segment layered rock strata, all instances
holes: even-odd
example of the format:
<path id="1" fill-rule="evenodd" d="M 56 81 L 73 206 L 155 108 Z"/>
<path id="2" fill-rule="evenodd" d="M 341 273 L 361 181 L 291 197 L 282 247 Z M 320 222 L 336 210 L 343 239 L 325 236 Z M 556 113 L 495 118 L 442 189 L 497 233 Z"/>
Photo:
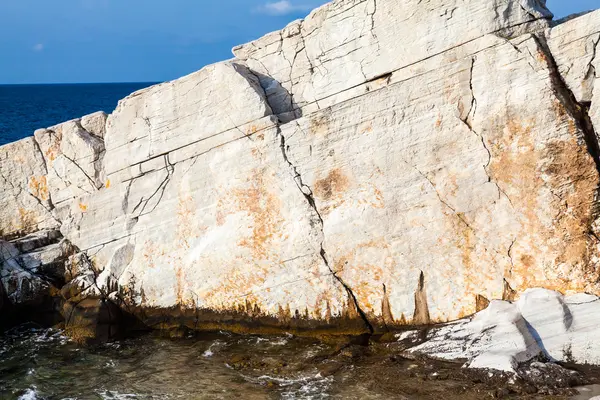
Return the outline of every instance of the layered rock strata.
<path id="1" fill-rule="evenodd" d="M 517 301 L 528 288 L 545 288 L 569 295 L 580 293 L 600 294 L 597 223 L 600 154 L 596 132 L 600 116 L 597 95 L 596 51 L 600 36 L 600 12 L 595 12 L 555 23 L 542 0 L 450 1 L 337 0 L 314 11 L 306 19 L 233 50 L 235 59 L 208 66 L 186 77 L 136 92 L 123 100 L 111 115 L 96 114 L 36 132 L 35 136 L 0 148 L 1 192 L 0 233 L 9 242 L 43 230 L 58 230 L 71 247 L 71 271 L 58 282 L 63 315 L 79 303 L 87 310 L 118 307 L 145 325 L 159 328 L 220 329 L 257 332 L 289 331 L 317 335 L 368 335 L 412 325 L 425 325 L 461 319 L 500 301 Z M 13 304 L 20 295 L 2 274 L 6 296 Z M 82 337 L 92 337 L 96 325 L 87 322 Z"/>

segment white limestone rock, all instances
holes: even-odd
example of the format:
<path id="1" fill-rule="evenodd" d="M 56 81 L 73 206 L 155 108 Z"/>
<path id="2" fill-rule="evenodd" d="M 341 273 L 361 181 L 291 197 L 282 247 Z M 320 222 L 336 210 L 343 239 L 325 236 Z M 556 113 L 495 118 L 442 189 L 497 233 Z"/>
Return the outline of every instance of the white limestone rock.
<path id="1" fill-rule="evenodd" d="M 600 363 L 600 349 L 596 344 L 600 329 L 600 299 L 596 296 L 583 294 L 564 296 L 556 292 L 543 289 L 532 289 L 526 291 L 518 302 L 514 303 L 493 300 L 488 308 L 476 314 L 473 318 L 437 328 L 428 334 L 426 341 L 413 347 L 408 351 L 445 359 L 467 359 L 466 366 L 473 368 L 487 368 L 515 372 L 518 366 L 537 357 L 541 357 L 554 361 L 596 365 Z"/>
<path id="2" fill-rule="evenodd" d="M 106 130 L 106 123 L 108 116 L 105 112 L 100 111 L 92 114 L 90 114 L 81 118 L 81 125 L 84 130 L 93 135 L 103 138 L 105 134 Z"/>
<path id="3" fill-rule="evenodd" d="M 600 40 L 600 9 L 558 24 L 552 27 L 548 33 L 549 39 L 548 43 L 563 78 L 579 102 L 591 102 L 594 96 L 595 82 L 598 76 L 596 70 L 597 64 L 596 56 L 598 44 Z"/>
<path id="4" fill-rule="evenodd" d="M 292 111 L 297 116 L 322 108 L 320 104 L 324 99 L 400 69 L 444 52 L 493 32 L 498 32 L 504 36 L 515 36 L 518 31 L 536 26 L 540 29 L 548 25 L 545 19 L 553 15 L 545 8 L 545 1 L 487 0 L 461 1 L 434 0 L 423 4 L 418 0 L 397 1 L 383 0 L 346 0 L 329 3 L 313 11 L 305 20 L 293 22 L 284 29 L 247 44 L 233 48 L 233 53 L 237 58 L 247 61 L 249 67 L 258 73 L 276 115 Z"/>
<path id="5" fill-rule="evenodd" d="M 74 199 L 85 194 L 92 194 L 104 185 L 104 178 L 102 164 L 102 160 L 104 153 L 104 143 L 102 138 L 84 129 L 80 120 L 72 120 L 50 128 L 37 130 L 34 135 L 44 157 L 48 172 L 46 179 L 48 183 L 50 197 L 55 207 L 60 208 Z M 93 117 L 86 122 L 93 124 L 88 126 L 100 133 L 98 120 L 102 119 Z"/>
<path id="6" fill-rule="evenodd" d="M 555 58 L 558 69 L 568 87 L 581 106 L 589 109 L 588 114 L 597 136 L 600 131 L 600 60 L 598 56 L 600 48 L 600 9 L 559 24 L 553 27 L 548 33 L 549 40 L 548 44 Z M 595 151 L 598 152 L 598 144 L 596 140 L 595 145 Z"/>
<path id="7" fill-rule="evenodd" d="M 127 294 L 127 301 L 134 305 L 152 308 L 194 307 L 227 313 L 250 304 L 264 315 L 288 317 L 296 313 L 323 320 L 340 315 L 349 307 L 347 294 L 320 256 L 321 232 L 315 222 L 318 218 L 294 179 L 294 171 L 283 156 L 278 127 L 256 78 L 241 64 L 224 63 L 176 81 L 140 92 L 121 102 L 118 110 L 109 119 L 106 137 L 107 185 L 95 195 L 81 197 L 72 207 L 61 228 L 66 237 L 88 254 L 101 272 L 96 283 L 108 292 L 117 290 Z M 149 134 L 114 148 L 115 142 L 128 138 L 123 133 L 135 134 L 135 126 L 127 130 L 118 129 L 133 122 L 130 116 L 136 113 L 150 121 Z M 142 143 L 163 153 L 136 164 L 139 154 L 131 149 Z M 168 126 L 170 130 L 161 139 L 160 131 Z M 126 151 L 131 157 L 119 158 Z M 178 117 L 189 114 L 189 120 Z M 165 95 L 173 101 L 163 101 Z M 226 107 L 223 98 L 230 100 Z"/>
<path id="8" fill-rule="evenodd" d="M 0 147 L 0 209 L 0 238 L 12 238 L 26 235 L 41 229 L 57 227 L 58 223 L 51 215 L 51 204 L 46 174 L 46 167 L 43 159 L 33 138 L 28 138 L 6 145 Z"/>
<path id="9" fill-rule="evenodd" d="M 325 327 L 338 316 L 364 320 L 363 330 L 453 321 L 472 314 L 491 301 L 488 313 L 469 324 L 474 333 L 488 338 L 469 353 L 472 364 L 508 369 L 542 351 L 557 359 L 570 352 L 579 360 L 596 360 L 585 351 L 590 338 L 580 333 L 595 330 L 579 317 L 570 323 L 557 306 L 572 301 L 554 294 L 537 298 L 526 289 L 541 287 L 566 293 L 600 293 L 597 222 L 598 158 L 593 130 L 587 123 L 585 102 L 595 103 L 588 76 L 597 15 L 592 14 L 549 28 L 548 13 L 542 0 L 447 1 L 339 0 L 322 7 L 283 30 L 233 50 L 238 59 L 215 64 L 180 79 L 142 90 L 124 98 L 111 116 L 96 114 L 36 132 L 34 139 L 19 142 L 17 152 L 1 147 L 0 167 L 16 172 L 0 185 L 7 215 L 23 205 L 34 204 L 32 221 L 1 221 L 2 234 L 15 237 L 43 228 L 50 210 L 64 237 L 76 247 L 76 282 L 96 294 L 110 297 L 133 309 L 186 310 L 198 315 L 217 313 L 283 321 L 309 321 Z M 530 320 L 544 332 L 555 328 L 529 314 L 528 298 L 545 304 L 559 324 L 559 335 L 545 340 L 546 351 L 523 325 Z M 21 165 L 12 156 L 37 145 L 43 155 Z M 37 175 L 44 178 L 46 191 L 22 189 Z M 516 300 L 524 294 L 517 307 L 493 300 Z M 491 327 L 493 317 L 503 323 Z"/>
<path id="10" fill-rule="evenodd" d="M 174 81 L 161 84 L 136 92 L 120 102 L 114 113 L 108 118 L 105 138 L 107 151 L 106 156 L 111 162 L 106 164 L 105 171 L 108 177 L 131 166 L 136 166 L 156 159 L 174 150 L 206 140 L 210 141 L 219 134 L 236 128 L 271 114 L 271 109 L 263 97 L 256 77 L 241 62 L 224 62 L 205 67 L 200 71 Z"/>
<path id="11" fill-rule="evenodd" d="M 546 54 L 535 38 L 527 35 L 509 42 L 501 39 L 473 55 L 448 62 L 453 52 L 432 61 L 439 67 L 413 76 L 405 75 L 397 84 L 393 75 L 388 86 L 283 125 L 287 156 L 311 191 L 324 223 L 325 247 L 331 267 L 353 291 L 366 313 L 394 325 L 418 320 L 415 297 L 423 273 L 428 310 L 419 323 L 451 321 L 476 312 L 476 296 L 499 300 L 506 296 L 506 283 L 519 292 L 531 287 L 543 286 L 568 291 L 598 291 L 594 262 L 587 263 L 587 253 L 596 251 L 597 240 L 588 236 L 598 182 L 595 164 L 582 138 L 584 134 L 555 93 L 555 84 Z"/>

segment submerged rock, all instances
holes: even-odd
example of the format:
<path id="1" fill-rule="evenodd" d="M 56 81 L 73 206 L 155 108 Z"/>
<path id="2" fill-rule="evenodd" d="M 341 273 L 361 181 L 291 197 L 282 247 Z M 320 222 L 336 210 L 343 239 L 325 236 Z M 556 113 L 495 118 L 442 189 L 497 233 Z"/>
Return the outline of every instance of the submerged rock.
<path id="1" fill-rule="evenodd" d="M 0 211 L 0 234 L 7 241 L 24 240 L 19 254 L 34 254 L 35 240 L 19 238 L 46 229 L 58 230 L 73 248 L 69 257 L 50 264 L 62 279 L 51 284 L 60 304 L 55 311 L 78 310 L 76 300 L 85 303 L 81 325 L 91 338 L 97 324 L 113 326 L 99 315 L 103 306 L 116 304 L 143 326 L 179 332 L 185 329 L 269 333 L 287 331 L 324 338 L 334 336 L 367 338 L 413 325 L 427 325 L 457 320 L 481 311 L 473 320 L 440 328 L 460 341 L 465 328 L 473 341 L 466 350 L 448 349 L 452 357 L 468 357 L 472 365 L 512 370 L 541 353 L 552 359 L 598 363 L 598 352 L 590 345 L 596 328 L 585 315 L 599 315 L 583 293 L 600 294 L 599 242 L 597 229 L 600 153 L 596 131 L 598 115 L 595 54 L 600 36 L 600 11 L 554 24 L 544 1 L 497 0 L 443 1 L 337 0 L 312 12 L 306 19 L 233 50 L 236 59 L 211 65 L 189 76 L 141 90 L 122 100 L 110 116 L 98 113 L 35 132 L 35 136 L 0 148 L 0 197 L 6 205 Z M 23 285 L 16 289 L 3 279 L 5 296 L 24 296 Z M 552 311 L 540 315 L 526 302 L 532 299 Z M 538 287 L 566 294 L 534 298 Z M 2 271 L 17 270 L 10 255 L 2 264 Z M 34 293 L 47 291 L 38 272 Z M 557 328 L 558 337 L 538 339 Z"/>

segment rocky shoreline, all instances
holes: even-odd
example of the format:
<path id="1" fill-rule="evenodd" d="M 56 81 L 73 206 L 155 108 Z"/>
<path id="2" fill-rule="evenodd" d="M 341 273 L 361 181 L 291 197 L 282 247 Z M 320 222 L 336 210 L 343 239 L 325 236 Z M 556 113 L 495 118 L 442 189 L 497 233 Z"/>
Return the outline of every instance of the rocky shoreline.
<path id="1" fill-rule="evenodd" d="M 600 330 L 600 235 L 598 231 L 600 170 L 597 52 L 600 41 L 600 10 L 555 23 L 543 0 L 453 1 L 335 0 L 277 32 L 233 49 L 235 59 L 208 66 L 194 74 L 130 94 L 111 115 L 100 112 L 35 132 L 34 136 L 0 147 L 0 328 L 30 321 L 59 326 L 80 343 L 102 342 L 143 330 L 162 330 L 173 336 L 222 330 L 243 334 L 290 334 L 346 344 L 392 342 L 412 353 L 440 359 L 465 359 L 471 368 L 494 368 L 518 376 L 547 368 L 549 376 L 570 374 L 540 361 L 600 365 L 600 347 L 594 344 Z"/>

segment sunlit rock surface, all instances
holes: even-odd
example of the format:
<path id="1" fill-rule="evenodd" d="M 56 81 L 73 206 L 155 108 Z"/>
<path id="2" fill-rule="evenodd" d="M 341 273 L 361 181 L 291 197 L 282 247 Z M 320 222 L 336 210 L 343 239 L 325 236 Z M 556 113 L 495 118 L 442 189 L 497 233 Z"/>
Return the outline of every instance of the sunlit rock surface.
<path id="1" fill-rule="evenodd" d="M 495 300 L 491 302 L 488 308 L 478 313 L 470 319 L 458 321 L 432 330 L 426 334 L 425 340 L 415 332 L 406 332 L 398 336 L 411 347 L 410 352 L 424 354 L 444 359 L 467 359 L 466 367 L 474 368 L 491 368 L 514 372 L 521 363 L 537 358 L 557 362 L 575 362 L 585 364 L 600 364 L 600 354 L 595 343 L 600 331 L 600 324 L 597 317 L 600 313 L 600 299 L 596 296 L 584 294 L 564 296 L 557 292 L 544 289 L 528 289 L 516 303 Z M 412 346 L 410 342 L 423 342 Z"/>
<path id="2" fill-rule="evenodd" d="M 206 67 L 191 75 L 136 92 L 120 102 L 111 116 L 99 113 L 36 132 L 34 137 L 0 148 L 2 214 L 0 231 L 7 242 L 44 229 L 58 229 L 70 247 L 67 272 L 56 291 L 67 308 L 89 297 L 92 310 L 109 300 L 146 325 L 163 328 L 302 331 L 317 334 L 356 334 L 453 321 L 486 309 L 501 315 L 500 332 L 522 331 L 524 314 L 511 304 L 530 288 L 545 288 L 569 295 L 580 293 L 600 294 L 598 261 L 597 206 L 599 153 L 596 132 L 600 110 L 596 102 L 596 48 L 600 39 L 599 11 L 556 24 L 542 0 L 452 1 L 339 0 L 317 9 L 305 19 L 234 50 L 235 59 Z M 518 355 L 497 361 L 503 370 L 538 353 L 533 336 L 521 335 Z M 3 280 L 7 297 L 17 302 L 19 294 Z M 597 359 L 582 351 L 573 360 L 598 363 Z M 585 335 L 571 343 L 587 344 Z M 86 326 L 98 326 L 86 316 Z"/>

